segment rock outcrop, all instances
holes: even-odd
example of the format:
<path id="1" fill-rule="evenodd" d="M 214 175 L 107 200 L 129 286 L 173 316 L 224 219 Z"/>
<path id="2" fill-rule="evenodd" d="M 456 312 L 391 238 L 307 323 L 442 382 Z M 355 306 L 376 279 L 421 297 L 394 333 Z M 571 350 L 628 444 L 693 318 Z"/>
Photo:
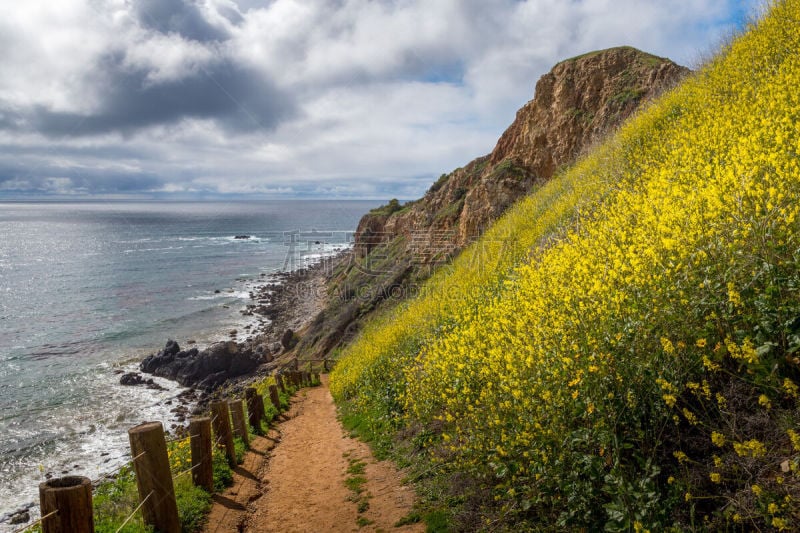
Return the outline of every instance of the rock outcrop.
<path id="1" fill-rule="evenodd" d="M 534 98 L 519 110 L 513 123 L 503 134 L 492 152 L 440 177 L 421 199 L 401 205 L 396 199 L 361 218 L 355 237 L 355 249 L 351 260 L 335 270 L 329 281 L 329 303 L 301 338 L 297 351 L 301 356 L 318 357 L 328 353 L 357 332 L 362 318 L 388 300 L 401 300 L 415 293 L 416 286 L 431 273 L 436 265 L 447 260 L 480 234 L 513 203 L 550 179 L 633 113 L 646 101 L 680 81 L 690 71 L 667 59 L 654 56 L 627 46 L 589 53 L 559 63 L 536 83 Z"/>
<path id="2" fill-rule="evenodd" d="M 363 217 L 356 233 L 356 245 L 362 254 L 372 251 L 379 244 L 404 235 L 419 259 L 435 260 L 438 254 L 455 252 L 481 233 L 514 202 L 548 180 L 560 169 L 572 163 L 579 155 L 627 118 L 645 102 L 678 82 L 690 71 L 667 59 L 654 56 L 630 47 L 619 47 L 590 53 L 563 61 L 542 77 L 536 85 L 534 98 L 518 111 L 514 122 L 502 135 L 491 153 L 441 177 L 420 200 L 405 205 L 385 206 Z"/>
<path id="3" fill-rule="evenodd" d="M 183 352 L 177 342 L 169 340 L 164 349 L 145 358 L 140 364 L 140 371 L 175 381 L 185 386 L 195 386 L 203 389 L 210 390 L 231 378 L 250 373 L 265 361 L 262 356 L 247 348 L 247 344 L 239 344 L 233 341 L 219 342 L 202 351 L 194 347 Z"/>

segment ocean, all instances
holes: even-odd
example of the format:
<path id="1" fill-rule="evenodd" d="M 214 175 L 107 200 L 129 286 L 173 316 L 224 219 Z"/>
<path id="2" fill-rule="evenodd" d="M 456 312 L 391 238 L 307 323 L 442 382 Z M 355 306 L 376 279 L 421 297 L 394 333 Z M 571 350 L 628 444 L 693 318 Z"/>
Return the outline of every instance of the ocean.
<path id="1" fill-rule="evenodd" d="M 38 502 L 38 485 L 48 475 L 82 475 L 95 479 L 110 472 L 129 459 L 127 429 L 145 420 L 162 420 L 168 429 L 174 420 L 170 404 L 181 389 L 171 382 L 155 379 L 167 389 L 160 391 L 118 385 L 120 370 L 135 370 L 140 359 L 162 348 L 168 338 L 177 340 L 183 347 L 190 338 L 201 347 L 228 337 L 228 332 L 253 320 L 239 313 L 249 301 L 249 290 L 269 273 L 301 267 L 349 246 L 359 218 L 378 202 L 358 201 L 296 201 L 208 202 L 134 202 L 0 203 L 0 532 L 14 529 L 4 521 L 12 511 Z"/>

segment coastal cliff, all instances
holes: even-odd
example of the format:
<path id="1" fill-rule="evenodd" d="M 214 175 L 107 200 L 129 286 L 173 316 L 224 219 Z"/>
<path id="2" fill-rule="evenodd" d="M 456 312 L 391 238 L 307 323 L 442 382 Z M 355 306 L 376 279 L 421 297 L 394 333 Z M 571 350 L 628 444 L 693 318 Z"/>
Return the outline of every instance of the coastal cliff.
<path id="1" fill-rule="evenodd" d="M 676 84 L 690 72 L 687 68 L 630 47 L 620 47 L 585 54 L 559 63 L 536 83 L 534 98 L 519 110 L 514 121 L 501 136 L 492 152 L 440 177 L 420 199 L 402 205 L 395 200 L 366 214 L 361 220 L 356 231 L 354 251 L 331 270 L 328 285 L 328 304 L 301 337 L 297 352 L 302 357 L 321 357 L 358 332 L 359 319 L 390 300 L 397 301 L 413 295 L 420 282 L 429 276 L 437 266 L 445 263 L 479 235 L 513 203 L 550 179 L 561 169 L 569 165 L 650 99 Z"/>

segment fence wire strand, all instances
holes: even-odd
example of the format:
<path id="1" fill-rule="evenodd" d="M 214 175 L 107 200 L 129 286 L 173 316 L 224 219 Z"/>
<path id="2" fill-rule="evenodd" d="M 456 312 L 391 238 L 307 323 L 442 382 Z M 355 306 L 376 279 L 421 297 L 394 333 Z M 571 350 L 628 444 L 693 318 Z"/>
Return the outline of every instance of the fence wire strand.
<path id="1" fill-rule="evenodd" d="M 58 509 L 57 509 L 41 517 L 37 520 L 32 523 L 27 525 L 20 529 L 14 531 L 13 533 L 21 533 L 27 531 L 41 523 L 48 518 L 58 513 Z"/>
<path id="2" fill-rule="evenodd" d="M 148 452 L 144 451 L 139 454 L 131 459 L 131 463 L 133 463 L 137 460 L 143 456 Z"/>
<path id="3" fill-rule="evenodd" d="M 119 533 L 148 500 L 153 494 L 152 490 L 140 503 L 136 508 L 126 519 L 120 526 L 115 533 Z"/>
<path id="4" fill-rule="evenodd" d="M 201 466 L 201 463 L 198 464 L 193 466 L 179 473 L 172 476 L 173 480 L 177 479 L 182 476 L 186 474 L 191 472 L 198 467 Z"/>

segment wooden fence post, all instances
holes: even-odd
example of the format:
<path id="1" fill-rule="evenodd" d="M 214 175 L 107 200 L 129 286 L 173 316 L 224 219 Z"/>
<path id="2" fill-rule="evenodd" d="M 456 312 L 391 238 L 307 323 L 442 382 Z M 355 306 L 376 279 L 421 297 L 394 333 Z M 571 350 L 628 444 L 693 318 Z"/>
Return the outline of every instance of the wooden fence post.
<path id="1" fill-rule="evenodd" d="M 281 392 L 286 393 L 285 389 L 283 377 L 281 374 L 276 374 L 275 377 L 276 384 L 280 391 Z"/>
<path id="2" fill-rule="evenodd" d="M 247 388 L 245 392 L 248 414 L 248 422 L 256 434 L 262 434 L 261 420 L 265 417 L 263 402 L 263 400 L 257 392 L 257 389 L 253 388 Z"/>
<path id="3" fill-rule="evenodd" d="M 189 427 L 192 469 L 192 478 L 194 485 L 206 489 L 209 493 L 213 493 L 214 488 L 213 477 L 213 469 L 211 427 L 211 419 L 208 417 L 199 417 L 190 419 Z"/>
<path id="4" fill-rule="evenodd" d="M 327 372 L 329 371 L 328 360 L 326 357 L 323 361 L 323 368 L 325 372 Z"/>
<path id="5" fill-rule="evenodd" d="M 214 430 L 216 443 L 224 445 L 229 463 L 232 467 L 237 465 L 233 434 L 231 430 L 231 425 L 228 404 L 224 401 L 211 402 L 212 420 L 212 425 Z"/>
<path id="6" fill-rule="evenodd" d="M 281 407 L 279 395 L 277 387 L 274 385 L 269 385 L 269 394 L 271 402 L 279 413 L 281 412 Z"/>
<path id="7" fill-rule="evenodd" d="M 316 385 L 320 385 L 321 383 L 320 374 L 318 373 L 314 373 L 313 376 L 314 384 Z"/>
<path id="8" fill-rule="evenodd" d="M 249 438 L 242 400 L 230 400 L 229 405 L 233 421 L 233 426 L 235 434 L 241 438 L 247 448 L 249 445 Z"/>
<path id="9" fill-rule="evenodd" d="M 46 518 L 41 521 L 42 533 L 94 533 L 92 498 L 92 484 L 89 478 L 78 476 L 68 476 L 49 480 L 40 484 L 39 489 L 41 516 Z"/>
<path id="10" fill-rule="evenodd" d="M 160 533 L 180 533 L 181 530 L 163 428 L 161 422 L 146 422 L 128 430 L 140 501 L 142 505 L 142 514 L 145 524 L 153 526 Z"/>

